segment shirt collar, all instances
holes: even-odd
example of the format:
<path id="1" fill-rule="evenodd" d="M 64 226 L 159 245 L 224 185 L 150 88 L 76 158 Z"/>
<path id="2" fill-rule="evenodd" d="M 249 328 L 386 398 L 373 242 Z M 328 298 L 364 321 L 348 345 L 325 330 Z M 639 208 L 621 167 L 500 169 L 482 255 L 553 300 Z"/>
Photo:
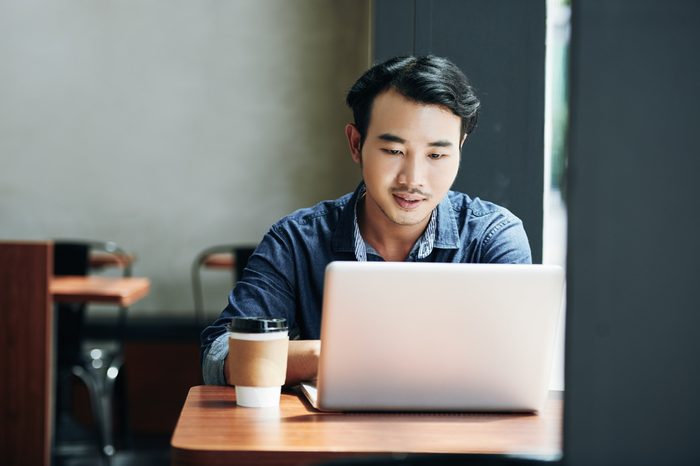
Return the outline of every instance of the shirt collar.
<path id="1" fill-rule="evenodd" d="M 460 245 L 460 238 L 457 220 L 455 216 L 455 210 L 450 199 L 451 190 L 437 206 L 435 210 L 437 219 L 434 246 L 441 249 L 459 249 Z"/>
<path id="2" fill-rule="evenodd" d="M 426 229 L 419 239 L 411 254 L 416 251 L 416 259 L 423 259 L 429 256 L 435 247 L 446 249 L 457 249 L 459 245 L 459 237 L 456 218 L 448 195 L 446 195 L 431 214 L 430 220 Z M 340 252 L 353 252 L 357 261 L 367 261 L 367 245 L 362 238 L 357 219 L 357 206 L 366 193 L 365 182 L 361 182 L 344 208 L 339 219 L 339 223 L 333 238 L 333 250 Z"/>
<path id="3" fill-rule="evenodd" d="M 367 246 L 362 237 L 359 227 L 357 212 L 359 203 L 366 195 L 366 189 L 363 182 L 359 189 L 359 194 L 354 204 L 353 209 L 354 213 L 353 218 L 353 236 L 354 252 L 357 262 L 367 262 Z"/>
<path id="4" fill-rule="evenodd" d="M 333 234 L 332 245 L 333 252 L 345 252 L 354 253 L 354 233 L 355 211 L 355 206 L 362 190 L 364 189 L 364 183 L 362 182 L 355 191 L 343 207 L 338 220 L 338 224 Z"/>

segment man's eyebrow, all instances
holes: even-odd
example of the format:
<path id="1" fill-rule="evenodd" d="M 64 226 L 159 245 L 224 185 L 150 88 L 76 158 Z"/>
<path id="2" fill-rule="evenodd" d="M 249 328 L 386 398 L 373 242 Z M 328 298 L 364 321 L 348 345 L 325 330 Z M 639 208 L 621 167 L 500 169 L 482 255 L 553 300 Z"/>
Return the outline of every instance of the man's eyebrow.
<path id="1" fill-rule="evenodd" d="M 407 141 L 399 136 L 389 133 L 385 133 L 378 136 L 378 139 L 390 142 L 394 142 L 398 143 L 405 144 Z M 447 140 L 439 140 L 427 144 L 432 147 L 450 147 L 453 145 L 451 141 Z"/>
<path id="2" fill-rule="evenodd" d="M 451 141 L 447 140 L 440 140 L 433 142 L 429 143 L 429 146 L 434 147 L 450 147 L 453 145 Z"/>
<path id="3" fill-rule="evenodd" d="M 385 133 L 380 135 L 379 134 L 378 139 L 379 139 L 390 142 L 402 143 L 402 144 L 406 142 L 406 140 L 396 135 L 389 133 Z"/>

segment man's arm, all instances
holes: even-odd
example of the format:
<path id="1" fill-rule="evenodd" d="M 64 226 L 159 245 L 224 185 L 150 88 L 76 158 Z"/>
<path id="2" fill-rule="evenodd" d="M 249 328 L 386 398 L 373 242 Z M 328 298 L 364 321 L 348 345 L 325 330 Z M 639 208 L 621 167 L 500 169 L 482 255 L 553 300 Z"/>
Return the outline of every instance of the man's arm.
<path id="1" fill-rule="evenodd" d="M 522 221 L 518 218 L 509 212 L 505 216 L 498 218 L 490 227 L 482 243 L 481 262 L 490 263 L 518 263 L 529 264 L 532 262 L 530 245 Z"/>
<path id="2" fill-rule="evenodd" d="M 303 381 L 310 380 L 316 378 L 320 348 L 320 340 L 291 340 L 289 344 L 288 360 L 287 365 L 286 385 L 293 385 Z M 230 384 L 228 375 L 229 373 L 229 358 L 228 355 L 224 358 L 223 369 L 224 378 L 226 384 Z"/>
<path id="3" fill-rule="evenodd" d="M 295 289 L 292 250 L 283 231 L 273 226 L 263 239 L 254 253 L 249 259 L 246 269 L 229 295 L 228 304 L 217 320 L 203 331 L 201 336 L 202 346 L 201 351 L 204 384 L 225 385 L 227 375 L 225 368 L 228 352 L 228 341 L 227 326 L 235 316 L 257 316 L 267 318 L 286 318 L 290 329 L 298 327 L 295 321 Z"/>

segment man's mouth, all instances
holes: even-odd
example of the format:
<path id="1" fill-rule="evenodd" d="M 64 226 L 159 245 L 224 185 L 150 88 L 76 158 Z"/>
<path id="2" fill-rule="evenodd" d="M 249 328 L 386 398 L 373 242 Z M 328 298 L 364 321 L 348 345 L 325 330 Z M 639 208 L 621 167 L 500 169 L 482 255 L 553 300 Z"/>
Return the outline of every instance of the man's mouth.
<path id="1" fill-rule="evenodd" d="M 403 193 L 396 193 L 392 194 L 395 201 L 402 209 L 408 210 L 412 210 L 418 207 L 425 199 L 424 197 L 413 194 Z"/>

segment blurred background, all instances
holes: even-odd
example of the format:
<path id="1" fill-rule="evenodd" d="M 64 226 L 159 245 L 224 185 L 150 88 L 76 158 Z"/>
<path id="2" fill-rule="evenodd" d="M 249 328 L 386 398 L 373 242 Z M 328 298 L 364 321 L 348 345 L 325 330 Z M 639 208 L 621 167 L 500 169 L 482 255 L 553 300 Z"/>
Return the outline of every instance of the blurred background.
<path id="1" fill-rule="evenodd" d="M 256 243 L 272 223 L 291 211 L 352 190 L 360 178 L 347 153 L 342 127 L 352 118 L 343 101 L 348 88 L 370 62 L 370 4 L 362 0 L 304 0 L 292 2 L 275 0 L 201 1 L 21 1 L 1 0 L 0 15 L 0 238 L 44 239 L 57 238 L 111 239 L 138 255 L 133 274 L 151 277 L 150 295 L 134 306 L 130 318 L 149 316 L 192 316 L 193 300 L 189 269 L 196 255 L 207 246 L 224 243 Z M 216 272 L 203 281 L 209 309 L 223 309 L 230 277 Z"/>

